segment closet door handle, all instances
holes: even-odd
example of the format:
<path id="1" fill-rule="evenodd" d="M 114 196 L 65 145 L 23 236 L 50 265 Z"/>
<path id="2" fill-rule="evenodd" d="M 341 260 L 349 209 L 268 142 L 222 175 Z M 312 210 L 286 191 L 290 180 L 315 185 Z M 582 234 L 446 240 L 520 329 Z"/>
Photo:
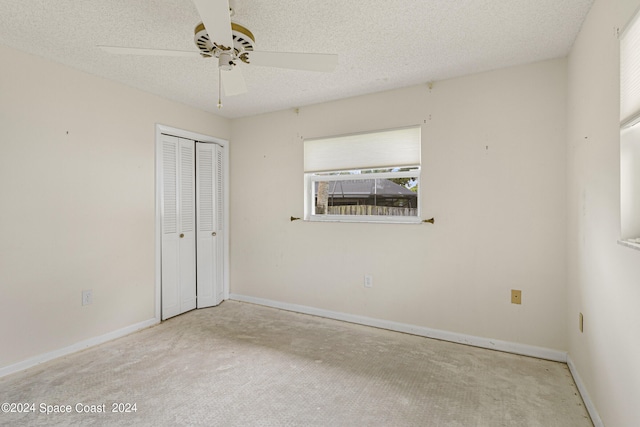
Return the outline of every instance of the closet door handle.
<path id="1" fill-rule="evenodd" d="M 182 232 L 179 237 L 182 238 L 184 238 L 184 234 Z"/>
<path id="2" fill-rule="evenodd" d="M 216 236 L 218 234 L 216 232 L 212 232 L 211 234 L 212 236 Z"/>

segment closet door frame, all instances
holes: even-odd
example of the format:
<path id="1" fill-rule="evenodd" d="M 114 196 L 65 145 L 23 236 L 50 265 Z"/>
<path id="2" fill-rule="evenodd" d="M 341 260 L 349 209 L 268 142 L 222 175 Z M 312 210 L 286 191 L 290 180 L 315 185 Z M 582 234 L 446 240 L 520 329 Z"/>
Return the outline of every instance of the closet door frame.
<path id="1" fill-rule="evenodd" d="M 162 275 L 161 266 L 161 244 L 162 240 L 161 217 L 162 185 L 162 158 L 161 154 L 162 134 L 193 140 L 197 142 L 218 144 L 222 148 L 223 166 L 223 210 L 223 253 L 222 268 L 224 301 L 229 298 L 229 183 L 228 155 L 229 141 L 209 135 L 201 134 L 156 123 L 155 142 L 155 264 L 155 319 L 160 322 L 162 317 L 161 296 L 161 279 Z"/>

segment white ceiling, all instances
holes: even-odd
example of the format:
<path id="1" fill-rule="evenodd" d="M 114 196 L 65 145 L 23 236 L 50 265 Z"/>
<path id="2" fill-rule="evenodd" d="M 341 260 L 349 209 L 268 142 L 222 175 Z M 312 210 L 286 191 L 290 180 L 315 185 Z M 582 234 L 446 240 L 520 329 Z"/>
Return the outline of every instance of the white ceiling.
<path id="1" fill-rule="evenodd" d="M 215 60 L 199 58 L 134 56 L 106 54 L 95 46 L 104 45 L 183 50 L 196 50 L 193 40 L 193 29 L 200 20 L 192 0 L 0 0 L 0 43 L 226 117 L 235 118 L 397 88 L 525 63 L 566 56 L 594 0 L 236 0 L 234 20 L 250 29 L 256 38 L 256 50 L 294 52 L 338 53 L 339 65 L 332 74 L 241 65 L 249 93 L 223 99 L 224 108 L 217 110 L 218 75 Z"/>

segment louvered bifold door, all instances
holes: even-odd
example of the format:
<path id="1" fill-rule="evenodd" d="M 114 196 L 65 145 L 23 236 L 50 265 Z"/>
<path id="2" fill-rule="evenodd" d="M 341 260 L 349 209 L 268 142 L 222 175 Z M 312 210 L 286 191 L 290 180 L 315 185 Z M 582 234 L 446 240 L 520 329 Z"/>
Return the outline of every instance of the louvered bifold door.
<path id="1" fill-rule="evenodd" d="M 161 254 L 162 318 L 165 319 L 195 308 L 196 304 L 195 210 L 194 141 L 162 135 L 161 154 L 162 158 L 161 185 L 161 225 L 162 231 Z"/>
<path id="2" fill-rule="evenodd" d="M 181 313 L 185 312 L 196 308 L 196 245 L 195 174 L 195 141 L 180 138 L 180 208 L 179 212 L 180 226 L 179 242 L 180 246 L 180 275 Z"/>
<path id="3" fill-rule="evenodd" d="M 224 298 L 224 272 L 225 258 L 224 243 L 226 240 L 224 225 L 225 220 L 224 213 L 224 197 L 225 193 L 224 168 L 223 155 L 224 151 L 222 146 L 216 146 L 216 165 L 215 169 L 216 177 L 216 214 L 217 240 L 216 244 L 217 256 L 216 261 L 218 267 L 216 271 L 216 281 L 217 285 L 216 290 L 216 299 L 217 303 L 221 303 Z"/>
<path id="4" fill-rule="evenodd" d="M 219 257 L 218 244 L 220 240 L 218 225 L 217 168 L 217 145 L 209 143 L 196 143 L 196 175 L 197 189 L 196 193 L 197 213 L 197 304 L 198 308 L 208 307 L 216 305 L 221 301 L 218 296 L 221 283 L 218 279 L 218 261 Z"/>

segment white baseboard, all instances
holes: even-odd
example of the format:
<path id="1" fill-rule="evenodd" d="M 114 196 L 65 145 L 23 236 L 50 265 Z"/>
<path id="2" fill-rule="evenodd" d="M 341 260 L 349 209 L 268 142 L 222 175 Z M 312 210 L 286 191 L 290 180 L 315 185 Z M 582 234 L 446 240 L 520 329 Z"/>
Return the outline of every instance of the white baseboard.
<path id="1" fill-rule="evenodd" d="M 571 373 L 587 410 L 595 427 L 604 427 L 604 423 L 603 423 L 595 406 L 591 399 L 583 382 L 570 356 L 567 354 L 567 364 Z"/>
<path id="2" fill-rule="evenodd" d="M 122 337 L 137 331 L 154 325 L 159 323 L 159 319 L 154 318 L 135 324 L 131 325 L 121 329 L 96 337 L 90 338 L 74 344 L 70 346 L 32 357 L 23 361 L 4 367 L 0 368 L 0 377 L 1 377 L 24 370 L 37 365 L 84 349 L 101 344 L 114 339 Z"/>
<path id="3" fill-rule="evenodd" d="M 229 297 L 230 299 L 306 314 L 338 320 L 395 331 L 467 345 L 533 357 L 565 363 L 567 362 L 567 353 L 562 351 L 516 343 L 462 334 L 390 321 L 343 313 L 306 306 L 287 303 L 231 293 Z"/>

